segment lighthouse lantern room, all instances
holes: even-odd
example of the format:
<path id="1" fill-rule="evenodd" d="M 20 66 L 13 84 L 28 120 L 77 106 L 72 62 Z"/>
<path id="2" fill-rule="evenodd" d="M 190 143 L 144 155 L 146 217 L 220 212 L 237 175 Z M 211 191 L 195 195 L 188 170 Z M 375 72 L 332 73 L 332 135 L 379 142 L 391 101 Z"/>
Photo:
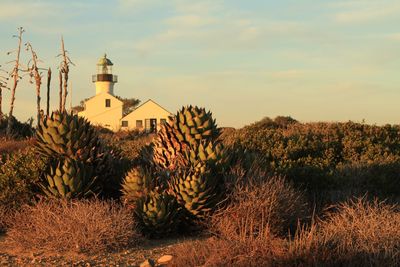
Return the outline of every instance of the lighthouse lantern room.
<path id="1" fill-rule="evenodd" d="M 106 92 L 112 95 L 114 95 L 113 88 L 114 90 L 114 84 L 117 83 L 118 79 L 117 75 L 113 75 L 112 72 L 112 68 L 113 64 L 110 59 L 108 59 L 106 53 L 102 58 L 100 58 L 97 64 L 97 74 L 96 74 L 92 76 L 92 80 L 95 84 L 96 88 L 96 95 L 97 95 L 103 92 Z"/>

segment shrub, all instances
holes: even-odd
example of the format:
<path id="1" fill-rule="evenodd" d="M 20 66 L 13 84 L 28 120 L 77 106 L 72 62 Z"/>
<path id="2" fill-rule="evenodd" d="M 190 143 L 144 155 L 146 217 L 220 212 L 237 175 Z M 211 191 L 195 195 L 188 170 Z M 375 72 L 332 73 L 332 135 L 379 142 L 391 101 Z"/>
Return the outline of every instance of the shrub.
<path id="1" fill-rule="evenodd" d="M 78 252 L 91 254 L 92 253 L 108 251 L 123 248 L 138 241 L 139 236 L 136 232 L 132 212 L 112 202 L 106 202 L 98 200 L 62 201 L 53 199 L 52 201 L 40 201 L 36 206 L 25 206 L 15 214 L 14 219 L 10 224 L 7 236 L 7 240 L 16 246 L 26 250 L 45 250 L 55 252 Z"/>
<path id="2" fill-rule="evenodd" d="M 376 200 L 369 202 L 364 198 L 360 198 L 354 201 L 351 201 L 338 205 L 336 212 L 329 213 L 321 223 L 319 233 L 322 239 L 322 246 L 329 248 L 331 257 L 330 260 L 337 264 L 347 265 L 357 263 L 358 266 L 399 266 L 400 262 L 400 256 L 399 252 L 400 242 L 400 230 L 398 226 L 400 223 L 400 214 L 398 206 L 392 205 Z"/>
<path id="3" fill-rule="evenodd" d="M 180 267 L 178 266 L 207 266 L 211 267 L 228 266 L 258 267 L 261 266 L 276 266 L 274 263 L 276 257 L 282 253 L 281 247 L 281 242 L 277 239 L 268 238 L 258 239 L 248 242 L 242 242 L 213 238 L 208 238 L 210 239 L 196 241 L 186 244 L 180 244 L 174 247 L 172 253 L 176 256 L 170 266 Z"/>
<path id="4" fill-rule="evenodd" d="M 11 209 L 18 209 L 21 205 L 32 202 L 37 191 L 37 185 L 41 174 L 44 168 L 44 163 L 40 156 L 36 154 L 35 150 L 32 148 L 27 148 L 29 149 L 19 151 L 11 155 L 7 155 L 5 159 L 0 160 L 0 205 L 4 206 Z"/>
<path id="5" fill-rule="evenodd" d="M 291 266 L 399 266 L 400 262 L 399 248 L 400 244 L 400 232 L 398 228 L 400 221 L 400 214 L 398 206 L 388 204 L 375 200 L 371 202 L 366 200 L 366 198 L 357 198 L 359 199 L 345 202 L 336 206 L 336 209 L 327 213 L 323 219 L 313 224 L 308 228 L 299 228 L 294 238 L 287 241 L 285 250 L 287 251 L 280 260 L 282 265 Z"/>
<path id="6" fill-rule="evenodd" d="M 337 183 L 341 184 L 341 188 L 339 188 L 342 194 L 347 195 L 347 199 L 341 199 L 343 202 L 353 196 L 363 196 L 367 192 L 376 196 L 384 197 L 389 196 L 397 196 L 400 192 L 400 184 L 398 180 L 400 177 L 400 161 L 387 162 L 381 161 L 382 162 L 362 163 L 356 163 L 338 166 L 333 174 L 334 179 Z"/>
<path id="7" fill-rule="evenodd" d="M 211 231 L 219 236 L 232 240 L 237 239 L 242 241 L 259 235 L 263 235 L 265 231 L 268 236 L 270 232 L 276 235 L 284 235 L 288 233 L 290 229 L 294 229 L 299 220 L 304 220 L 308 215 L 308 206 L 302 193 L 295 188 L 281 177 L 272 177 L 268 179 L 264 178 L 258 181 L 254 177 L 245 185 L 238 183 L 231 194 L 230 203 L 227 207 L 213 215 L 211 219 Z"/>
<path id="8" fill-rule="evenodd" d="M 27 121 L 28 122 L 22 123 L 19 121 L 14 117 L 12 117 L 12 122 L 11 126 L 12 128 L 11 133 L 12 137 L 17 138 L 21 138 L 32 137 L 34 133 L 34 128 L 33 130 L 32 125 L 33 120 L 32 118 Z M 0 136 L 5 136 L 8 122 L 8 118 L 7 116 L 3 116 L 0 120 Z"/>
<path id="9" fill-rule="evenodd" d="M 4 138 L 0 138 L 0 157 L 5 156 L 8 154 L 16 152 L 20 150 L 22 150 L 34 144 L 34 140 L 33 138 L 29 139 L 17 140 L 8 140 Z"/>
<path id="10" fill-rule="evenodd" d="M 181 244 L 175 247 L 173 253 L 177 256 L 174 260 L 174 266 L 400 266 L 400 256 L 399 252 L 400 240 L 400 232 L 398 226 L 400 222 L 400 216 L 399 207 L 377 201 L 369 202 L 364 198 L 338 205 L 336 210 L 328 212 L 324 219 L 320 219 L 308 226 L 299 226 L 296 233 L 293 237 L 281 238 L 272 235 L 266 226 L 263 235 L 258 235 L 251 237 L 247 236 L 241 239 L 236 239 L 236 235 L 213 237 L 205 240 L 201 240 L 187 244 Z"/>
<path id="11" fill-rule="evenodd" d="M 120 151 L 121 156 L 132 161 L 134 161 L 138 159 L 140 151 L 143 147 L 150 144 L 154 138 L 154 134 L 151 134 L 134 130 L 135 131 L 122 131 L 115 133 L 107 135 L 103 134 L 101 136 L 108 146 L 112 147 L 115 150 Z"/>
<path id="12" fill-rule="evenodd" d="M 8 214 L 7 210 L 4 206 L 0 205 L 0 234 L 4 232 L 5 232 L 7 224 L 7 220 Z"/>
<path id="13" fill-rule="evenodd" d="M 279 117 L 274 121 L 266 117 L 261 121 L 229 133 L 224 137 L 224 142 L 229 147 L 238 146 L 245 150 L 258 154 L 265 158 L 264 169 L 271 173 L 282 175 L 298 184 L 305 185 L 311 194 L 324 194 L 323 191 L 345 189 L 348 184 L 344 185 L 336 174 L 342 166 L 350 166 L 354 165 L 365 166 L 372 164 L 391 164 L 400 161 L 400 125 L 387 125 L 383 126 L 369 125 L 351 122 L 343 123 L 300 123 L 288 118 Z M 364 192 L 374 187 L 376 193 L 389 195 L 400 195 L 399 187 L 390 188 L 390 184 L 396 184 L 399 177 L 395 172 L 387 171 L 382 167 L 382 176 L 386 181 L 378 184 L 383 187 L 376 188 L 376 179 L 365 179 Z"/>

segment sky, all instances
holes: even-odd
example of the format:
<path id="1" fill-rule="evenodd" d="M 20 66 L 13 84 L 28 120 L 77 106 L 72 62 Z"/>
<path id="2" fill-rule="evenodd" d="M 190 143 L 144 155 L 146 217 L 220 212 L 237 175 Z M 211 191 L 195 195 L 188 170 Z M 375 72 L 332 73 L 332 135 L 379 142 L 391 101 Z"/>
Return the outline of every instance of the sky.
<path id="1" fill-rule="evenodd" d="M 75 66 L 71 67 L 72 105 L 95 94 L 95 88 L 90 76 L 96 73 L 96 62 L 105 53 L 114 62 L 113 71 L 120 78 L 114 89 L 115 94 L 129 98 L 137 98 L 144 102 L 148 99 L 152 99 L 174 114 L 181 106 L 190 104 L 202 106 L 211 111 L 220 126 L 241 127 L 266 117 L 290 116 L 302 122 L 319 121 L 352 121 L 376 124 L 400 124 L 400 1 L 396 0 L 224 0 L 110 0 L 106 1 L 42 0 L 0 0 L 0 63 L 3 69 L 11 69 L 12 65 L 5 63 L 14 59 L 15 53 L 7 56 L 7 52 L 16 48 L 17 39 L 12 37 L 20 26 L 25 27 L 24 42 L 30 42 L 41 60 L 41 68 L 51 67 L 55 75 L 58 71 L 61 35 L 63 35 L 66 48 Z M 16 90 L 15 116 L 23 121 L 36 114 L 35 88 L 25 76 Z M 57 108 L 58 80 L 54 77 L 52 85 L 52 107 Z M 8 110 L 10 95 L 7 90 L 3 96 L 3 112 Z M 28 62 L 28 53 L 23 51 L 22 62 Z"/>

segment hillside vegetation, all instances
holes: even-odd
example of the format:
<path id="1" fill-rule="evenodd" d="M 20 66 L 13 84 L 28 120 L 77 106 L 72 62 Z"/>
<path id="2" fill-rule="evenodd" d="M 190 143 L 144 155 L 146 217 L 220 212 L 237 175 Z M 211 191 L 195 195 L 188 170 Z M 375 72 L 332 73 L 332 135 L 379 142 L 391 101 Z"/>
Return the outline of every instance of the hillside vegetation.
<path id="1" fill-rule="evenodd" d="M 338 191 L 338 194 L 346 192 L 349 196 L 368 192 L 372 195 L 387 197 L 400 195 L 400 186 L 398 182 L 400 167 L 400 125 L 377 126 L 351 122 L 343 123 L 300 123 L 290 118 L 278 117 L 274 120 L 267 118 L 238 130 L 229 132 L 231 133 L 223 138 L 226 145 L 235 147 L 239 150 L 246 151 L 249 163 L 256 159 L 261 162 L 262 168 L 271 174 L 283 175 L 291 180 L 297 185 L 304 185 L 312 194 L 319 194 L 328 191 Z"/>
<path id="2" fill-rule="evenodd" d="M 341 123 L 301 123 L 289 117 L 267 118 L 239 129 L 218 127 L 211 113 L 202 108 L 187 106 L 178 111 L 158 133 L 151 135 L 138 131 L 113 133 L 93 126 L 83 119 L 65 112 L 56 112 L 42 119 L 33 138 L 4 139 L 0 147 L 0 228 L 9 247 L 41 253 L 76 253 L 84 255 L 100 255 L 125 251 L 141 251 L 144 245 L 152 240 L 178 240 L 190 237 L 192 241 L 175 243 L 163 251 L 174 256 L 167 266 L 398 266 L 400 262 L 400 233 L 397 226 L 400 222 L 399 198 L 400 194 L 400 125 L 377 126 L 351 122 Z M 16 253 L 11 250 L 4 251 L 0 249 L 0 253 Z M 126 265 L 134 265 L 139 263 L 119 262 Z"/>

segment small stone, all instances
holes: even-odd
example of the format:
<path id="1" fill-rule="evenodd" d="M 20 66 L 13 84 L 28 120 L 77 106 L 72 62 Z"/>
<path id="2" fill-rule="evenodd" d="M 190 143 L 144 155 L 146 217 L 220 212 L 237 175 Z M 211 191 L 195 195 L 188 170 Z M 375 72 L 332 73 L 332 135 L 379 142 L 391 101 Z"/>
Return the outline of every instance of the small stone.
<path id="1" fill-rule="evenodd" d="M 140 267 L 153 267 L 155 266 L 155 262 L 151 259 L 148 259 L 146 260 L 140 264 Z"/>
<path id="2" fill-rule="evenodd" d="M 171 255 L 164 255 L 160 257 L 157 261 L 158 264 L 166 264 L 172 260 L 173 258 L 173 256 Z"/>

